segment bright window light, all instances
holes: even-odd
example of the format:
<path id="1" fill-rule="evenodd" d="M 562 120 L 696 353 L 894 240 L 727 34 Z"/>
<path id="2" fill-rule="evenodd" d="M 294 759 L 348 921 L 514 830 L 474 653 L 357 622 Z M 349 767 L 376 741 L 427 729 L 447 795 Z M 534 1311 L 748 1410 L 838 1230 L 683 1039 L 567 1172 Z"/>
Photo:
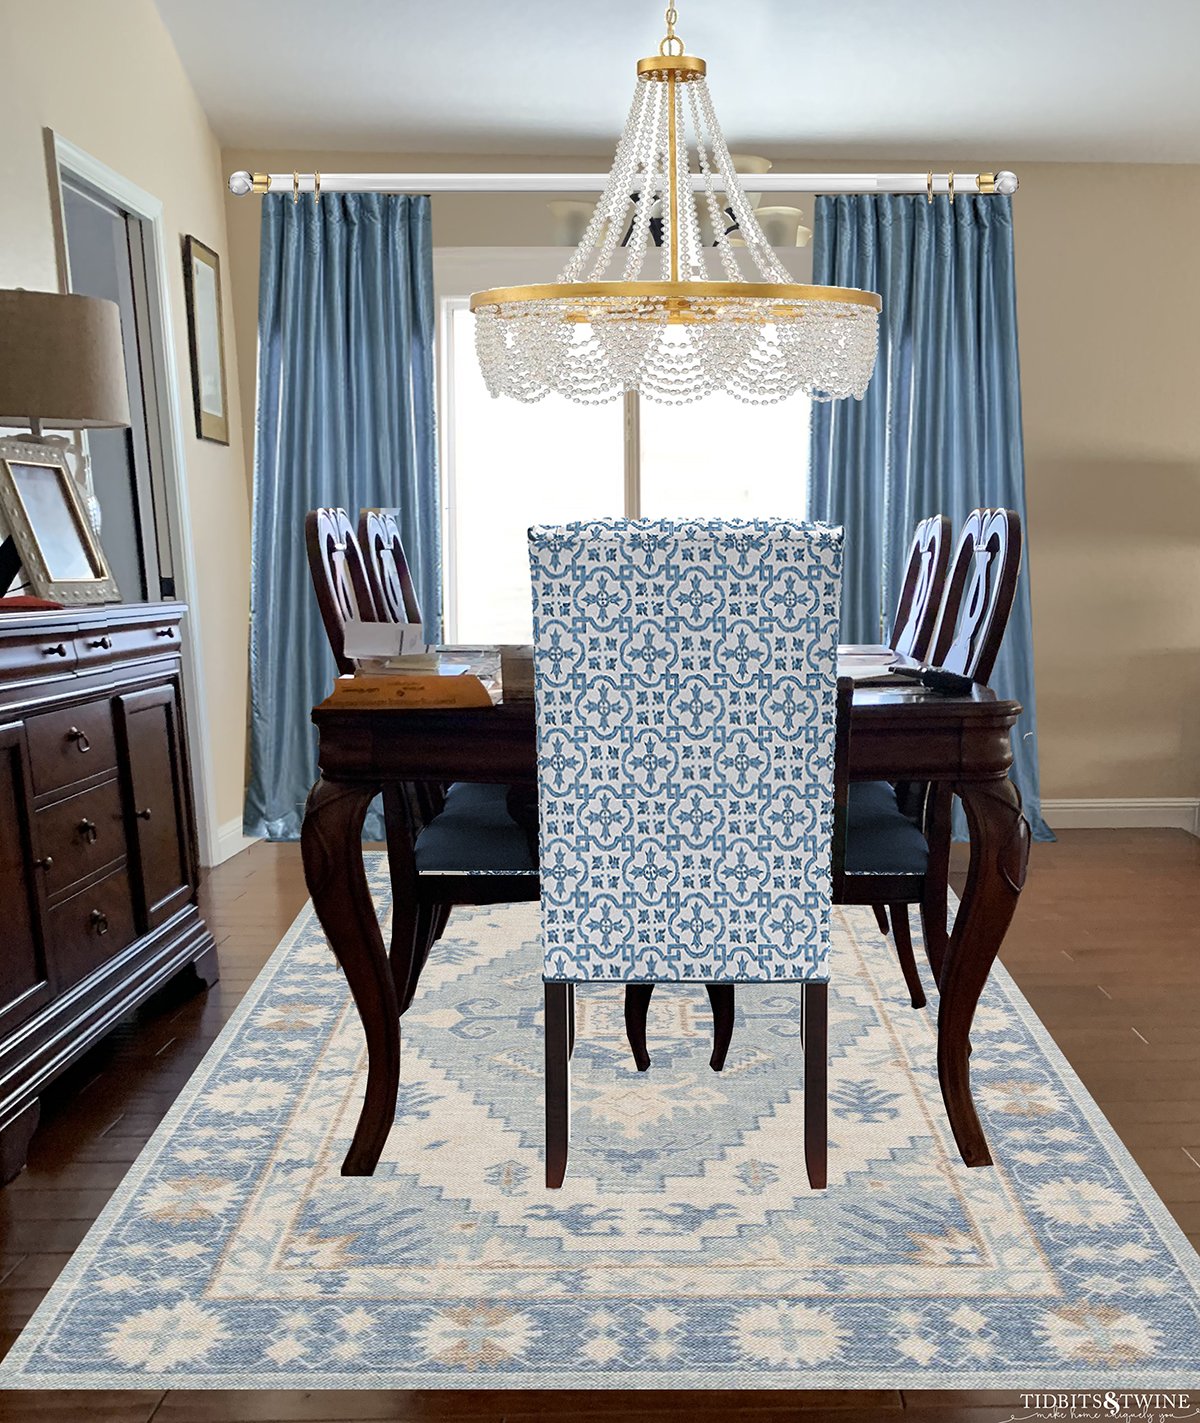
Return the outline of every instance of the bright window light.
<path id="1" fill-rule="evenodd" d="M 625 514 L 624 402 L 582 407 L 552 394 L 530 405 L 488 396 L 475 355 L 473 319 L 465 299 L 449 298 L 443 304 L 442 339 L 448 342 L 442 367 L 446 503 L 445 622 L 447 639 L 464 644 L 527 643 L 532 635 L 526 534 L 529 525 Z M 804 395 L 764 406 L 750 406 L 722 393 L 682 407 L 640 401 L 639 440 L 631 473 L 641 512 L 645 517 L 805 517 L 811 405 Z"/>
<path id="2" fill-rule="evenodd" d="M 532 634 L 527 531 L 530 524 L 619 515 L 623 507 L 623 434 L 621 405 L 581 406 L 553 396 L 528 406 L 511 399 L 492 399 L 483 382 L 474 348 L 473 315 L 457 304 L 451 311 L 452 343 L 448 367 L 451 383 L 450 535 L 454 548 L 448 571 L 453 581 L 447 621 L 455 641 L 465 643 L 530 642 Z"/>

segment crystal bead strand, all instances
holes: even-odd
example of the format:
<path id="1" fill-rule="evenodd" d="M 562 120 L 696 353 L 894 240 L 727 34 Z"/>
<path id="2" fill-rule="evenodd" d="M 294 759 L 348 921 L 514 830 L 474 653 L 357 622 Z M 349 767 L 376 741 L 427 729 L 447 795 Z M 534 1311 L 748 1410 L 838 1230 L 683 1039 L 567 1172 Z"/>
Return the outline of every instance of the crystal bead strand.
<path id="1" fill-rule="evenodd" d="M 699 98 L 712 139 L 713 153 L 719 170 L 726 183 L 726 192 L 731 201 L 738 227 L 752 260 L 765 280 L 770 282 L 789 283 L 792 277 L 778 260 L 767 243 L 745 198 L 711 102 L 705 81 L 701 79 L 697 82 L 701 92 Z"/>
<path id="2" fill-rule="evenodd" d="M 691 190 L 691 165 L 682 91 L 689 86 L 682 84 L 676 86 L 676 123 L 678 132 L 676 186 L 680 234 L 680 271 L 688 280 L 707 280 L 694 199 Z"/>
<path id="3" fill-rule="evenodd" d="M 688 84 L 688 108 L 693 132 L 696 136 L 696 164 L 705 183 L 703 197 L 709 230 L 712 234 L 712 245 L 717 251 L 727 282 L 736 282 L 742 275 L 725 245 L 719 240 L 726 226 L 721 222 L 713 188 L 713 177 L 695 97 L 692 91 L 695 85 Z M 710 280 L 709 263 L 698 203 L 693 198 L 692 211 L 696 221 L 696 244 L 699 248 L 706 280 Z"/>
<path id="4" fill-rule="evenodd" d="M 733 250 L 726 237 L 724 216 L 718 204 L 714 190 L 713 175 L 708 158 L 706 138 L 695 95 L 696 85 L 688 85 L 688 96 L 697 143 L 698 163 L 705 180 L 705 195 L 715 245 L 727 280 L 740 281 L 745 280 Z"/>
<path id="5" fill-rule="evenodd" d="M 626 282 L 637 281 L 649 242 L 649 223 L 656 192 L 662 182 L 658 170 L 661 147 L 665 140 L 665 106 L 662 102 L 662 85 L 654 84 L 653 89 L 653 120 L 646 128 L 645 142 L 640 158 L 641 189 L 622 278 Z"/>
<path id="6" fill-rule="evenodd" d="M 606 185 L 582 238 L 570 260 L 557 279 L 561 283 L 581 280 L 588 255 L 594 248 L 600 227 L 606 219 L 609 223 L 609 230 L 590 274 L 590 280 L 597 280 L 606 268 L 620 233 L 631 198 L 627 175 L 640 131 L 647 98 L 644 84 L 640 83 L 635 87 L 635 92 Z M 617 238 L 611 237 L 616 230 Z"/>
<path id="7" fill-rule="evenodd" d="M 632 115 L 628 142 L 612 184 L 613 200 L 613 216 L 600 253 L 591 273 L 591 280 L 605 280 L 627 226 L 636 218 L 636 205 L 633 200 L 637 168 L 651 118 L 653 96 L 650 85 L 644 80 L 638 80 L 637 113 Z"/>

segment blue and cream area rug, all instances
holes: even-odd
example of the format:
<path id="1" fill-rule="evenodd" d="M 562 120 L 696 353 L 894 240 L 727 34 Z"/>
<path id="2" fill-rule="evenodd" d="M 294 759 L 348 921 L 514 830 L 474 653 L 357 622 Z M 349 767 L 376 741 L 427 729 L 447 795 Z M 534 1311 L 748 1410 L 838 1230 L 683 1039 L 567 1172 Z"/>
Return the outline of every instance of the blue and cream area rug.
<path id="1" fill-rule="evenodd" d="M 833 947 L 829 1190 L 810 1193 L 803 1170 L 797 997 L 790 989 L 743 988 L 727 1071 L 708 1070 L 712 1020 L 701 988 L 660 989 L 650 1011 L 651 1071 L 637 1075 L 624 1040 L 620 986 L 579 991 L 570 1169 L 561 1193 L 543 1189 L 540 956 L 536 905 L 457 911 L 405 1019 L 400 1113 L 374 1179 L 338 1175 L 363 1093 L 363 1037 L 344 982 L 309 911 L 303 913 L 1 1367 L 0 1387 L 317 1387 L 1170 1388 L 1200 1382 L 1200 1262 L 1003 970 L 995 972 L 976 1020 L 972 1069 L 997 1169 L 966 1170 L 953 1149 L 936 1084 L 934 1012 L 908 1008 L 898 968 L 868 909 L 842 912 Z M 382 902 L 387 884 L 377 858 L 371 875 Z"/>

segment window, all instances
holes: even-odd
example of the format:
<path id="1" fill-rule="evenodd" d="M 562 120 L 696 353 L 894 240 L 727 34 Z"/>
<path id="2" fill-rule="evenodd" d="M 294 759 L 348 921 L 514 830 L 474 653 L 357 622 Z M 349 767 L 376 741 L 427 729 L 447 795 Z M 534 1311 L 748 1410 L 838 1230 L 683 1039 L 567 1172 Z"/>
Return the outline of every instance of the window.
<path id="1" fill-rule="evenodd" d="M 443 334 L 449 335 L 444 369 L 450 382 L 444 407 L 450 424 L 445 441 L 447 510 L 444 605 L 446 640 L 465 644 L 531 641 L 530 585 L 526 536 L 529 525 L 620 514 L 623 507 L 623 435 L 620 406 L 582 407 L 553 397 L 531 405 L 489 396 L 475 356 L 473 318 L 464 298 L 445 303 Z"/>
<path id="2" fill-rule="evenodd" d="M 748 405 L 722 394 L 685 406 L 665 406 L 634 398 L 598 406 L 579 406 L 553 395 L 531 405 L 489 397 L 475 357 L 473 323 L 466 297 L 447 297 L 441 301 L 443 458 L 445 496 L 445 639 L 460 643 L 529 642 L 532 634 L 526 532 L 530 524 L 636 513 L 651 517 L 805 517 L 811 404 L 803 395 L 765 406 Z"/>
<path id="3" fill-rule="evenodd" d="M 750 517 L 775 516 L 802 520 L 806 514 L 811 402 L 802 394 L 774 404 L 752 406 L 724 394 L 710 396 L 689 406 L 667 406 L 639 400 L 640 513 L 647 517 L 707 516 L 718 517 Z"/>

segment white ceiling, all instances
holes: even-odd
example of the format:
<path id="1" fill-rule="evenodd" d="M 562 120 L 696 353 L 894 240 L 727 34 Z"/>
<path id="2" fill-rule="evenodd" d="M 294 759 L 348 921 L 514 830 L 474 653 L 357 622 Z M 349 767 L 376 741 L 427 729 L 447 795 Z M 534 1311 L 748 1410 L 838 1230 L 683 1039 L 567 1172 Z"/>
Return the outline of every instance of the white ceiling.
<path id="1" fill-rule="evenodd" d="M 1200 162 L 1200 0 L 735 0 L 678 0 L 680 31 L 690 52 L 706 57 L 715 105 L 731 148 L 774 156 L 904 157 L 1010 166 L 1023 159 Z M 655 51 L 664 26 L 657 0 L 276 0 L 156 0 L 218 137 L 224 145 L 403 152 L 544 155 L 612 151 L 632 93 L 635 58 Z"/>

